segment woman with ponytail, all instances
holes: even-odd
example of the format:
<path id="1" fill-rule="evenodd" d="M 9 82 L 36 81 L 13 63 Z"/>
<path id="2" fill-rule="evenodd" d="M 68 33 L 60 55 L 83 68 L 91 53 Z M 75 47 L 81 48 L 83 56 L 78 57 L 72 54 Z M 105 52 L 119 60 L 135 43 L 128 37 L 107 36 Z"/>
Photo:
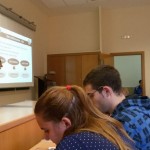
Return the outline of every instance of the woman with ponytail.
<path id="1" fill-rule="evenodd" d="M 97 109 L 94 105 L 90 98 L 84 91 L 81 87 L 74 85 L 65 87 L 61 86 L 55 86 L 49 89 L 40 97 L 35 106 L 34 112 L 38 123 L 41 129 L 44 130 L 46 139 L 50 139 L 52 141 L 56 144 L 56 150 L 120 150 L 131 150 L 135 149 L 133 141 L 129 138 L 127 134 L 124 130 L 120 122 L 104 114 Z"/>

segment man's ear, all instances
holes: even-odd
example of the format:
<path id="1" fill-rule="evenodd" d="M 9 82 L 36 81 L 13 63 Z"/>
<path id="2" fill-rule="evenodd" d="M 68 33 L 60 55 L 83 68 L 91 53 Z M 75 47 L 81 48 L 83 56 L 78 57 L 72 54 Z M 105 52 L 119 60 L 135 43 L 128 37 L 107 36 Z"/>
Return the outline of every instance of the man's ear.
<path id="1" fill-rule="evenodd" d="M 63 117 L 61 121 L 66 128 L 66 129 L 70 128 L 72 124 L 70 119 L 66 117 Z"/>
<path id="2" fill-rule="evenodd" d="M 107 97 L 111 95 L 113 91 L 112 90 L 109 86 L 104 86 L 102 91 L 102 95 L 105 97 Z"/>

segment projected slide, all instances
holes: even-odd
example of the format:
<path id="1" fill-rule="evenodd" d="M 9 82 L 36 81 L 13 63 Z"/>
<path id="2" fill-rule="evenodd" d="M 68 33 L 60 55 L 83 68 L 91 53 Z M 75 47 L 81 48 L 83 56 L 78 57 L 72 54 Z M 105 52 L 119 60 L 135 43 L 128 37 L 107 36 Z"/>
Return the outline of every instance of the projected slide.
<path id="1" fill-rule="evenodd" d="M 32 83 L 32 40 L 29 38 L 16 33 L 1 27 L 0 28 L 0 59 L 2 63 L 2 67 L 0 69 L 0 84 L 1 84 L 5 87 L 11 87 L 13 85 L 17 87 L 15 84 L 16 83 Z"/>

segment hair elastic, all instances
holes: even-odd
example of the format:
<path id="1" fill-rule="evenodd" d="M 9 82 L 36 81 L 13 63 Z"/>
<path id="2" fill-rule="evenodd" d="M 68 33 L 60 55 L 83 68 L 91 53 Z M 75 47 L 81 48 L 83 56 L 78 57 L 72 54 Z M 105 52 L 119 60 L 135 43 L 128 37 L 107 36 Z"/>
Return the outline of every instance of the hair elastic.
<path id="1" fill-rule="evenodd" d="M 67 85 L 66 88 L 67 90 L 71 90 L 71 85 Z"/>

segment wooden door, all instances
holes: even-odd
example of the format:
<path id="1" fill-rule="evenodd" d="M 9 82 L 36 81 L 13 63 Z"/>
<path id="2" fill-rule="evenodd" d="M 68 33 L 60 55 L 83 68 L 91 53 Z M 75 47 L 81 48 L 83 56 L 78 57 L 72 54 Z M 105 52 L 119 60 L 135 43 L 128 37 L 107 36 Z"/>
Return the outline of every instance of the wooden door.
<path id="1" fill-rule="evenodd" d="M 99 53 L 93 53 L 89 54 L 83 54 L 82 57 L 82 83 L 85 77 L 88 73 L 89 71 L 90 73 L 91 69 L 96 68 L 94 67 L 98 66 L 99 62 Z"/>
<path id="2" fill-rule="evenodd" d="M 145 81 L 145 56 L 144 51 L 136 51 L 132 52 L 124 52 L 112 53 L 110 54 L 114 57 L 121 56 L 130 56 L 128 57 L 133 56 L 140 56 L 141 58 L 141 66 L 137 66 L 141 69 L 138 70 L 141 70 L 141 76 L 142 82 L 143 96 L 147 95 L 146 94 L 145 87 L 146 82 Z M 131 65 L 132 67 L 132 63 L 130 63 Z"/>
<path id="3" fill-rule="evenodd" d="M 51 76 L 52 80 L 56 82 L 56 85 L 65 85 L 65 56 L 63 55 L 47 55 L 47 73 L 51 72 L 49 71 L 54 71 L 55 73 L 55 74 Z"/>
<path id="4" fill-rule="evenodd" d="M 98 65 L 99 61 L 99 52 L 90 52 L 88 53 L 67 54 L 62 54 L 48 55 L 47 58 L 47 73 L 50 73 L 48 72 L 53 71 L 57 73 L 52 77 L 54 77 L 53 80 L 57 82 L 55 83 L 58 85 L 62 85 L 71 84 L 69 85 L 75 84 L 81 86 L 82 86 L 82 82 L 85 76 L 90 70 Z"/>
<path id="5" fill-rule="evenodd" d="M 66 84 L 67 84 L 73 85 L 71 84 L 81 85 L 82 83 L 82 78 L 81 80 L 82 73 L 82 69 L 81 71 L 82 65 L 82 59 L 81 55 L 67 55 L 65 58 L 65 65 L 66 63 L 65 67 L 66 71 L 65 69 L 66 75 Z"/>
<path id="6" fill-rule="evenodd" d="M 109 54 L 103 53 L 100 52 L 100 65 L 102 65 L 102 64 L 114 66 L 114 59 L 113 55 Z"/>

